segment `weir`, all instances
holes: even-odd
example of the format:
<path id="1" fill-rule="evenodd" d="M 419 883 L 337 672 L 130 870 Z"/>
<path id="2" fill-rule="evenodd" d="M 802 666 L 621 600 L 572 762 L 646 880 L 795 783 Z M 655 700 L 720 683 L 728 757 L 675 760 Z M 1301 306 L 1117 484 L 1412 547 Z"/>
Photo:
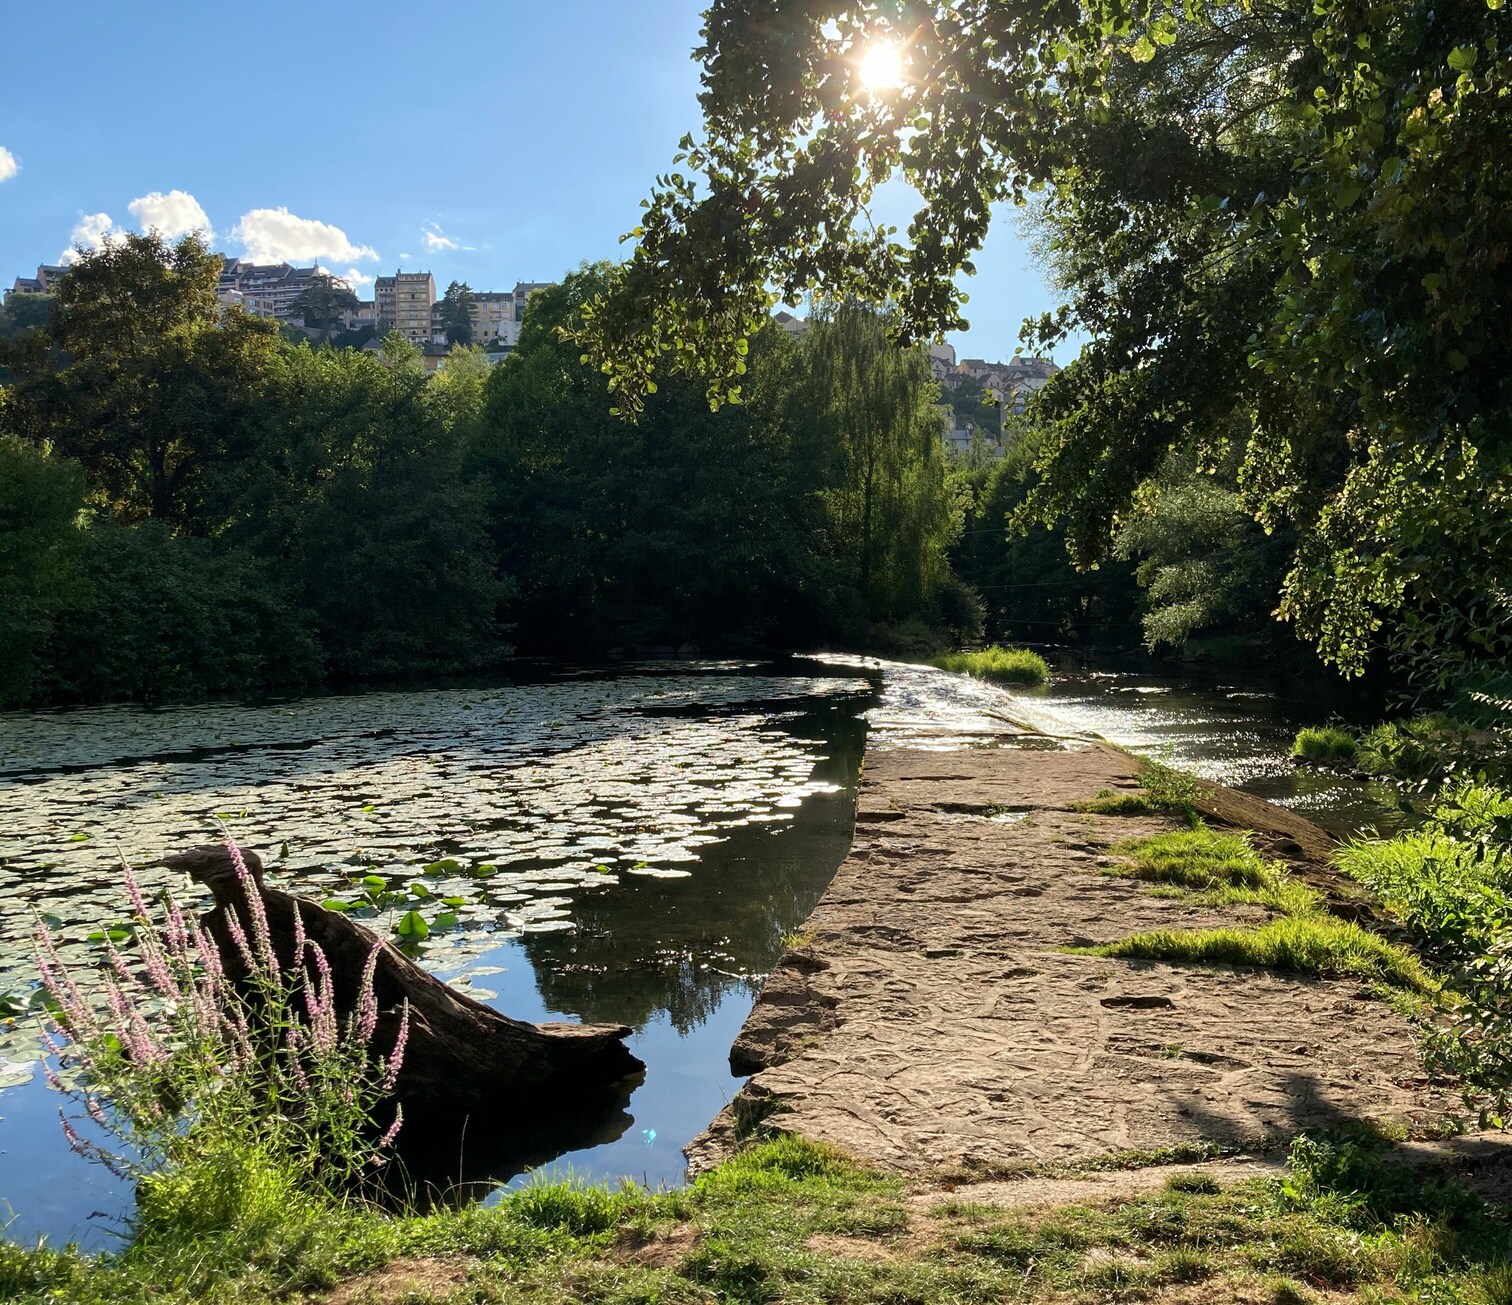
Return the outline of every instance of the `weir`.
<path id="1" fill-rule="evenodd" d="M 1411 1024 L 1358 978 L 1313 978 L 1269 969 L 1114 959 L 1068 951 L 1152 930 L 1263 924 L 1273 912 L 1257 904 L 1207 904 L 1190 894 L 1154 895 L 1148 883 L 1108 873 L 1122 842 L 1182 827 L 1175 816 L 1099 814 L 1079 808 L 1099 794 L 1137 793 L 1141 765 L 1130 755 L 1093 740 L 1053 742 L 1027 733 L 997 746 L 946 752 L 899 748 L 869 752 L 858 792 L 855 844 L 790 950 L 778 963 L 733 1048 L 732 1067 L 753 1077 L 688 1153 L 695 1171 L 707 1169 L 755 1129 L 798 1134 L 872 1163 L 915 1174 L 969 1179 L 1139 1155 L 1199 1155 L 1283 1145 L 1303 1130 L 1363 1121 L 1401 1128 L 1442 1114 L 1448 1099 L 1425 1081 Z M 1357 893 L 1323 864 L 1331 839 L 1291 811 L 1205 783 L 1194 800 L 1207 819 L 1252 829 L 1256 849 L 1320 891 L 1329 911 L 1347 919 L 1364 909 Z"/>

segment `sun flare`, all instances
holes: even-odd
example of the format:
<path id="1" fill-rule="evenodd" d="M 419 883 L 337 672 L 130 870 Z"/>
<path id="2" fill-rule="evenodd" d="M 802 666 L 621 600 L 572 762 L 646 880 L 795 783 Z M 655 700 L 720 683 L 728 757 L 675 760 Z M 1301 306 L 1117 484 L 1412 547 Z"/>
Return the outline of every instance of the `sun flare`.
<path id="1" fill-rule="evenodd" d="M 858 63 L 859 74 L 864 85 L 875 94 L 896 89 L 902 85 L 904 68 L 902 48 L 895 42 L 881 39 L 869 43 L 861 54 Z"/>

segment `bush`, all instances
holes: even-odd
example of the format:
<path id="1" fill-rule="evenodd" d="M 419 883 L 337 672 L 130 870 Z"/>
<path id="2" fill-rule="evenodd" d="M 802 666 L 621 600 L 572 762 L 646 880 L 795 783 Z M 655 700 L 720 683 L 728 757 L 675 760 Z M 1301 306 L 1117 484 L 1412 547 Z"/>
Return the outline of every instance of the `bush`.
<path id="1" fill-rule="evenodd" d="M 1044 685 L 1049 677 L 1049 668 L 1043 657 L 1029 650 L 1020 648 L 1005 648 L 995 645 L 982 651 L 948 653 L 931 659 L 930 664 L 944 670 L 967 674 L 994 682 L 1028 686 Z"/>
<path id="2" fill-rule="evenodd" d="M 1429 1067 L 1460 1079 L 1466 1101 L 1488 1122 L 1504 1120 L 1512 1110 L 1512 793 L 1482 785 L 1461 785 L 1443 796 L 1420 828 L 1390 840 L 1363 840 L 1347 846 L 1336 855 L 1341 868 L 1379 895 L 1428 957 L 1448 971 L 1446 986 L 1459 998 L 1445 1022 L 1430 1032 L 1426 1048 Z"/>
<path id="3" fill-rule="evenodd" d="M 1294 740 L 1291 750 L 1293 756 L 1303 760 L 1320 763 L 1335 762 L 1348 762 L 1354 760 L 1358 746 L 1353 735 L 1345 729 L 1331 727 L 1310 727 L 1300 730 Z"/>

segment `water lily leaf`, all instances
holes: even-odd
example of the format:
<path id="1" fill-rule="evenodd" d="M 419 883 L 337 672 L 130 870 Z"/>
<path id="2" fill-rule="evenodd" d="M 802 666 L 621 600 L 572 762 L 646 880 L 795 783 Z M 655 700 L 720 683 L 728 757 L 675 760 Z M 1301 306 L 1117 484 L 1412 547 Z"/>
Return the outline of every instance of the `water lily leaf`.
<path id="1" fill-rule="evenodd" d="M 417 910 L 410 910 L 400 919 L 394 927 L 394 932 L 407 941 L 415 941 L 427 939 L 430 934 L 430 929 L 427 923 Z"/>
<path id="2" fill-rule="evenodd" d="M 458 917 L 455 913 L 447 911 L 437 915 L 432 923 L 435 929 L 450 929 L 456 927 L 458 923 Z"/>
<path id="3" fill-rule="evenodd" d="M 411 895 L 418 899 L 423 900 L 433 896 L 429 887 L 422 883 L 417 881 L 409 884 L 409 891 Z"/>
<path id="4" fill-rule="evenodd" d="M 445 858 L 422 866 L 422 873 L 435 875 L 452 874 L 460 872 L 463 868 L 459 861 L 449 858 Z"/>

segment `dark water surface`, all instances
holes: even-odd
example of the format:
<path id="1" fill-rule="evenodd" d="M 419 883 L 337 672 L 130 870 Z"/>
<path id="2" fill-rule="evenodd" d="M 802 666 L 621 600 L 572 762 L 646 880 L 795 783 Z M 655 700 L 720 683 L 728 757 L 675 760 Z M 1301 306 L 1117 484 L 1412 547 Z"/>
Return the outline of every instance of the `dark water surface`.
<path id="1" fill-rule="evenodd" d="M 566 1145 L 545 1131 L 506 1164 L 483 1143 L 459 1158 L 463 1180 L 509 1179 L 522 1160 L 555 1173 L 673 1185 L 683 1180 L 682 1149 L 738 1090 L 727 1052 L 783 942 L 809 914 L 850 845 L 856 775 L 863 746 L 1011 746 L 1011 719 L 1066 734 L 1090 732 L 1294 806 L 1343 829 L 1359 826 L 1377 809 L 1362 786 L 1296 778 L 1284 755 L 1300 712 L 1276 693 L 1220 683 L 1200 689 L 1147 672 L 1062 674 L 1047 691 L 1008 692 L 925 668 L 838 657 L 784 662 L 650 665 L 495 688 L 352 695 L 261 707 L 214 706 L 147 712 L 120 708 L 0 716 L 0 999 L 23 1005 L 32 993 L 30 910 L 51 914 L 73 960 L 86 965 L 98 955 L 87 933 L 122 914 L 116 854 L 141 866 L 168 849 L 211 838 L 219 814 L 243 843 L 263 851 L 279 884 L 321 898 L 357 899 L 356 879 L 375 874 L 396 893 L 422 884 L 418 908 L 435 920 L 440 897 L 464 897 L 454 922 L 436 928 L 419 959 L 442 977 L 517 1018 L 627 1023 L 648 1073 L 627 1100 Z M 0 1220 L 11 1210 L 10 1237 L 106 1245 L 130 1207 L 125 1188 L 66 1150 L 57 1121 L 57 1098 L 41 1080 L 33 1017 L 0 1018 Z M 379 930 L 392 925 L 393 907 L 361 912 Z"/>

